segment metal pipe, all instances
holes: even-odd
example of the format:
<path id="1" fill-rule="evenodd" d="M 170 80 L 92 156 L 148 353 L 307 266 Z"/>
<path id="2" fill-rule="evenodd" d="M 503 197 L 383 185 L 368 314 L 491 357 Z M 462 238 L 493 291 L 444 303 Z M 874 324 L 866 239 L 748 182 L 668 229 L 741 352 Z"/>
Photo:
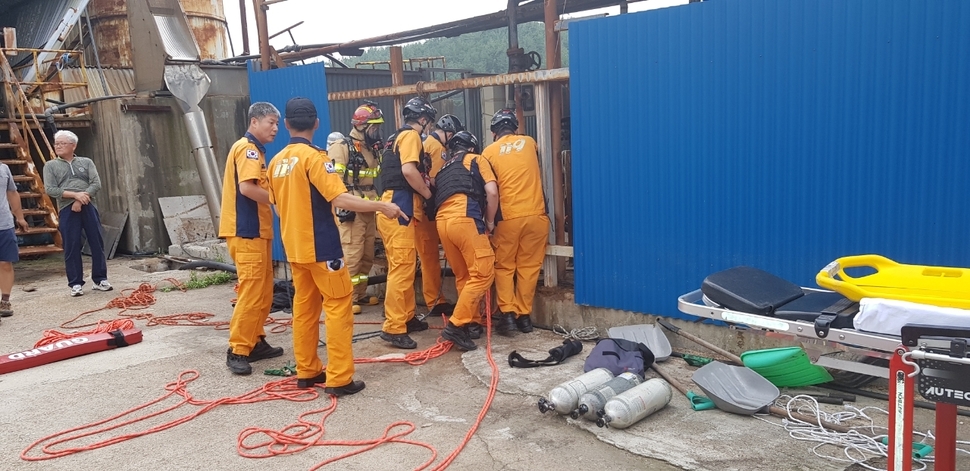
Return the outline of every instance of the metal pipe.
<path id="1" fill-rule="evenodd" d="M 240 19 L 242 32 L 242 40 L 243 50 L 240 54 L 244 56 L 250 54 L 250 47 L 248 33 L 248 23 L 246 7 L 246 0 L 239 0 L 240 15 Z"/>
<path id="2" fill-rule="evenodd" d="M 509 73 L 519 72 L 518 62 L 519 48 L 517 30 L 517 13 L 519 0 L 508 0 L 507 10 L 509 47 L 507 51 L 507 55 L 509 60 Z M 519 133 L 523 133 L 525 128 L 524 111 L 522 106 L 521 93 L 521 85 L 518 83 L 514 83 L 511 88 L 512 92 L 512 98 L 517 120 L 519 125 L 517 131 Z"/>
<path id="3" fill-rule="evenodd" d="M 560 246 L 566 245 L 565 234 L 565 194 L 562 155 L 562 90 L 559 83 L 551 83 L 549 87 L 551 136 L 553 198 L 555 238 L 555 244 Z M 556 0 L 544 0 L 546 66 L 550 69 L 561 68 L 561 58 L 560 35 L 555 29 L 555 24 L 559 17 Z M 566 259 L 557 257 L 556 261 L 557 272 L 561 278 L 565 275 Z"/>
<path id="4" fill-rule="evenodd" d="M 259 42 L 259 47 L 261 70 L 265 71 L 270 70 L 270 48 L 269 44 L 267 18 L 266 11 L 268 8 L 264 0 L 253 0 L 257 27 L 257 31 Z"/>
<path id="5" fill-rule="evenodd" d="M 112 93 L 107 85 L 99 56 L 97 44 L 92 26 L 91 27 L 90 16 L 85 5 L 84 14 L 86 23 L 91 40 L 92 48 L 94 53 L 95 59 L 103 89 L 105 95 L 111 95 Z"/>
<path id="6" fill-rule="evenodd" d="M 411 85 L 384 87 L 362 90 L 356 90 L 328 93 L 328 101 L 356 100 L 383 97 L 390 97 L 406 95 L 435 93 L 463 89 L 471 89 L 495 86 L 502 86 L 514 83 L 537 83 L 555 81 L 565 81 L 569 79 L 569 70 L 565 68 L 548 70 L 540 70 L 510 74 L 503 74 L 436 82 L 421 82 Z"/>
<path id="7" fill-rule="evenodd" d="M 392 46 L 390 49 L 390 66 L 392 86 L 400 86 L 404 84 L 403 63 L 403 55 L 401 46 Z M 402 117 L 403 113 L 403 100 L 401 96 L 394 96 L 394 112 L 396 129 L 401 129 L 403 125 Z"/>

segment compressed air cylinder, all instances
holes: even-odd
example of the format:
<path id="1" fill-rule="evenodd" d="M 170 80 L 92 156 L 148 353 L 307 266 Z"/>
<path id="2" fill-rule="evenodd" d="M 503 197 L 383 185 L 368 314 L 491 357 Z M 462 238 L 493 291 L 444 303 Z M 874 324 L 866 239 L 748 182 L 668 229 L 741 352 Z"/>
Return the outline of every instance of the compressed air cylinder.
<path id="1" fill-rule="evenodd" d="M 666 406 L 672 398 L 671 386 L 663 379 L 653 378 L 614 397 L 605 404 L 602 415 L 596 422 L 599 427 L 608 426 L 614 428 L 626 428 Z"/>
<path id="2" fill-rule="evenodd" d="M 552 389 L 549 394 L 549 399 L 541 398 L 538 403 L 539 410 L 543 413 L 553 410 L 562 415 L 569 414 L 577 408 L 579 398 L 588 391 L 604 384 L 613 378 L 612 372 L 605 368 L 598 368 L 585 373 L 570 381 L 561 384 Z"/>
<path id="3" fill-rule="evenodd" d="M 590 421 L 595 421 L 599 418 L 598 413 L 602 411 L 606 403 L 613 397 L 642 383 L 642 378 L 635 373 L 626 372 L 615 377 L 604 384 L 582 395 L 579 400 L 577 409 L 571 413 L 571 417 L 576 419 L 581 416 Z"/>

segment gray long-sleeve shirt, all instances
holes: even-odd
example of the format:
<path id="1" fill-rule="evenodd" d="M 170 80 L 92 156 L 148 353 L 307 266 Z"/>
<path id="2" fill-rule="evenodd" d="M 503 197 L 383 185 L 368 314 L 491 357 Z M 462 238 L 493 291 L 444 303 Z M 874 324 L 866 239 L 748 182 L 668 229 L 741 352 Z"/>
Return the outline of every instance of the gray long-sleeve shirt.
<path id="1" fill-rule="evenodd" d="M 47 162 L 44 167 L 44 178 L 45 190 L 48 195 L 57 199 L 57 206 L 59 211 L 74 202 L 74 198 L 63 198 L 64 191 L 86 192 L 93 198 L 101 187 L 100 179 L 94 163 L 90 158 L 75 156 L 70 162 L 61 158 L 54 159 Z"/>

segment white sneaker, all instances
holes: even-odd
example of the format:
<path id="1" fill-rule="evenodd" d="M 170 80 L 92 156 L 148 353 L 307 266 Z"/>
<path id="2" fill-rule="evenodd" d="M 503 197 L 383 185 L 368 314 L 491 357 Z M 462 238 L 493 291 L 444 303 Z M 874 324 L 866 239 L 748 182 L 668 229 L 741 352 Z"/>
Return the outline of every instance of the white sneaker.
<path id="1" fill-rule="evenodd" d="M 82 285 L 73 285 L 71 288 L 71 296 L 74 297 L 80 296 L 84 295 Z"/>
<path id="2" fill-rule="evenodd" d="M 110 283 L 106 280 L 102 280 L 100 283 L 96 284 L 92 287 L 92 289 L 100 291 L 109 291 L 113 290 L 113 288 Z"/>

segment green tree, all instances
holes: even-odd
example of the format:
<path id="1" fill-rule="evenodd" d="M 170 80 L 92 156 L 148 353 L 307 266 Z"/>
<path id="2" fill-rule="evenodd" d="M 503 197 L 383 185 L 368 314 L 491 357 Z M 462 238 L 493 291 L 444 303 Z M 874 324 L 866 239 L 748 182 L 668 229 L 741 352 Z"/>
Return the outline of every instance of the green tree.
<path id="1" fill-rule="evenodd" d="M 507 27 L 491 30 L 466 34 L 451 38 L 437 38 L 404 45 L 402 52 L 404 58 L 444 57 L 446 68 L 469 70 L 476 73 L 496 74 L 508 72 L 508 58 L 506 54 L 508 47 Z M 526 52 L 537 51 L 545 62 L 545 52 L 544 25 L 538 22 L 519 24 L 518 31 L 519 46 Z M 342 62 L 352 67 L 361 62 L 382 61 L 389 61 L 389 47 L 375 47 L 367 49 L 362 56 L 341 58 Z M 563 66 L 568 66 L 568 38 L 564 32 L 561 36 L 563 42 L 562 53 Z"/>

